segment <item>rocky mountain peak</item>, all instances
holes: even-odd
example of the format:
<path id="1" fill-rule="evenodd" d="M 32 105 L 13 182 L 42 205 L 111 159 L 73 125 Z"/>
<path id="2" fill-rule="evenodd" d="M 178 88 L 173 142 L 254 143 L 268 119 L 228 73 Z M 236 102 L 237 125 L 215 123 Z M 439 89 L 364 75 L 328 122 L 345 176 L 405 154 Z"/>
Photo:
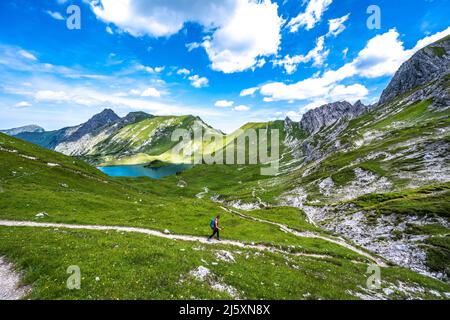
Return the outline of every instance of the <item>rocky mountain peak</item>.
<path id="1" fill-rule="evenodd" d="M 345 100 L 340 102 L 336 102 L 324 105 L 316 109 L 311 110 L 304 114 L 300 123 L 300 127 L 304 130 L 311 134 L 314 134 L 320 131 L 320 130 L 333 124 L 337 121 L 343 119 L 352 119 L 361 115 L 367 111 L 368 107 L 364 105 L 360 100 L 353 105 Z"/>
<path id="2" fill-rule="evenodd" d="M 100 113 L 95 115 L 85 123 L 83 124 L 70 136 L 69 141 L 73 141 L 77 140 L 81 138 L 87 134 L 92 133 L 101 128 L 118 121 L 121 119 L 113 110 L 109 109 L 105 109 Z"/>
<path id="3" fill-rule="evenodd" d="M 404 94 L 413 89 L 426 84 L 447 74 L 450 72 L 450 36 L 447 37 L 428 46 L 415 53 L 412 58 L 405 62 L 396 73 L 386 89 L 383 92 L 380 99 L 379 104 L 383 104 L 390 101 L 403 94 Z"/>
<path id="4" fill-rule="evenodd" d="M 120 117 L 111 109 L 105 109 L 100 113 L 95 115 L 85 124 L 94 124 L 102 126 L 116 121 L 120 119 Z"/>
<path id="5" fill-rule="evenodd" d="M 290 117 L 286 117 L 285 120 L 285 124 L 289 126 L 293 124 L 294 122 Z"/>
<path id="6" fill-rule="evenodd" d="M 121 119 L 121 123 L 122 122 L 126 124 L 130 123 L 134 123 L 148 119 L 153 118 L 154 116 L 150 114 L 143 112 L 131 112 Z"/>

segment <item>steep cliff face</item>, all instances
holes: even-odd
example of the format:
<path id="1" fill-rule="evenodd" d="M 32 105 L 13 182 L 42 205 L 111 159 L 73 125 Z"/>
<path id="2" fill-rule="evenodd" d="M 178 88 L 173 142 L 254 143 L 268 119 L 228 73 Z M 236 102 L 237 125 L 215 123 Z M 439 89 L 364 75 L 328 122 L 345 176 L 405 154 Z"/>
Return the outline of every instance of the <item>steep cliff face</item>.
<path id="1" fill-rule="evenodd" d="M 429 83 L 434 80 L 441 78 L 450 72 L 450 37 L 447 37 L 419 51 L 409 60 L 403 64 L 397 72 L 388 86 L 383 92 L 379 102 L 381 104 L 391 101 L 397 97 L 403 95 L 411 90 Z"/>
<path id="2" fill-rule="evenodd" d="M 316 109 L 310 111 L 305 114 L 302 119 L 300 123 L 300 127 L 304 130 L 311 134 L 314 134 L 327 127 L 333 124 L 342 119 L 350 120 L 359 116 L 366 112 L 368 109 L 368 107 L 364 105 L 359 101 L 353 105 L 348 102 L 344 101 L 342 102 L 338 102 L 327 104 Z"/>

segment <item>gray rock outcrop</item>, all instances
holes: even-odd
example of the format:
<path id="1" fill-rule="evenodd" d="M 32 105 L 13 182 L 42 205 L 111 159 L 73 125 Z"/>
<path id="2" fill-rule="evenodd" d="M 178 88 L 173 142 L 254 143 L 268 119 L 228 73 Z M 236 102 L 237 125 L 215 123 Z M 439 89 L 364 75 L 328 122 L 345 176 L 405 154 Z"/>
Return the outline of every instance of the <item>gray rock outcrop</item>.
<path id="1" fill-rule="evenodd" d="M 392 100 L 416 88 L 429 83 L 450 73 L 450 37 L 447 37 L 415 53 L 412 58 L 405 62 L 398 70 L 388 86 L 383 92 L 380 99 L 379 104 L 383 104 Z"/>

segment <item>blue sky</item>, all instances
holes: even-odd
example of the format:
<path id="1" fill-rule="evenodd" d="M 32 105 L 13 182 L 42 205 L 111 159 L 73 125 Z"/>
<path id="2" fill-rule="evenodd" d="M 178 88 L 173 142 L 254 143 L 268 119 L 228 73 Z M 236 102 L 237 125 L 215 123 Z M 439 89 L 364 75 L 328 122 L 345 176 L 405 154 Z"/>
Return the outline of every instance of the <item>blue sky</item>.
<path id="1" fill-rule="evenodd" d="M 29 124 L 38 124 L 49 130 L 80 123 L 106 107 L 114 109 L 120 116 L 137 109 L 157 115 L 197 114 L 214 127 L 229 132 L 250 121 L 264 121 L 289 117 L 299 120 L 304 112 L 329 102 L 344 100 L 374 103 L 399 66 L 420 48 L 450 33 L 448 14 L 450 8 L 448 0 L 398 0 L 394 1 L 336 0 L 188 0 L 2 0 L 0 4 L 0 129 Z M 67 9 L 72 4 L 79 6 L 81 14 L 81 30 L 69 30 L 66 25 Z M 376 5 L 380 8 L 381 28 L 372 30 L 367 27 L 369 5 Z"/>

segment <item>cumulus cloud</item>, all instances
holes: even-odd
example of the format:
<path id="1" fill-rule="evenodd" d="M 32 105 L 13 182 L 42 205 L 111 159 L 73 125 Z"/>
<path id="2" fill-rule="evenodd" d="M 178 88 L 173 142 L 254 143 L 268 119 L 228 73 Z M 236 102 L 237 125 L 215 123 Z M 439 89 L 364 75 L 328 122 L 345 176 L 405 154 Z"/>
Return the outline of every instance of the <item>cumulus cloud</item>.
<path id="1" fill-rule="evenodd" d="M 201 77 L 198 75 L 194 75 L 188 78 L 191 82 L 191 85 L 196 88 L 200 88 L 207 87 L 209 84 L 209 80 L 205 77 Z"/>
<path id="2" fill-rule="evenodd" d="M 288 26 L 291 32 L 298 32 L 299 28 L 303 27 L 307 30 L 313 29 L 316 24 L 321 21 L 323 13 L 325 12 L 332 3 L 332 0 L 309 0 L 308 4 L 307 4 L 305 12 L 300 13 L 299 15 L 289 21 Z"/>
<path id="3" fill-rule="evenodd" d="M 218 100 L 220 101 L 216 101 L 215 106 L 215 107 L 224 108 L 231 107 L 235 104 L 234 103 L 233 101 L 223 100 Z"/>
<path id="4" fill-rule="evenodd" d="M 368 93 L 367 88 L 360 84 L 346 85 L 340 84 L 343 80 L 357 76 L 364 78 L 376 78 L 386 76 L 391 76 L 396 72 L 403 62 L 410 58 L 413 54 L 425 46 L 432 43 L 437 40 L 450 34 L 450 27 L 445 30 L 434 35 L 425 38 L 421 40 L 411 49 L 405 49 L 397 31 L 392 29 L 369 40 L 365 48 L 359 52 L 358 56 L 351 62 L 347 63 L 337 70 L 331 70 L 327 71 L 320 76 L 310 78 L 291 84 L 287 84 L 280 82 L 274 82 L 264 85 L 260 88 L 260 92 L 265 98 L 263 100 L 267 102 L 281 100 L 291 101 L 300 100 L 315 100 L 319 99 L 334 100 L 344 100 L 355 101 L 364 98 Z"/>
<path id="5" fill-rule="evenodd" d="M 278 66 L 283 66 L 287 74 L 292 74 L 297 71 L 299 64 L 304 63 L 308 63 L 312 61 L 314 66 L 321 66 L 324 62 L 330 51 L 325 49 L 324 44 L 325 40 L 325 36 L 322 36 L 317 39 L 316 43 L 316 47 L 314 48 L 305 55 L 296 55 L 292 57 L 290 55 L 286 55 L 283 59 L 275 60 L 273 61 L 273 65 Z"/>
<path id="6" fill-rule="evenodd" d="M 152 87 L 145 89 L 141 94 L 142 97 L 152 97 L 157 98 L 161 97 L 161 93 L 156 89 Z"/>
<path id="7" fill-rule="evenodd" d="M 399 38 L 399 34 L 396 29 L 392 29 L 385 33 L 372 38 L 364 49 L 360 51 L 357 57 L 352 63 L 356 70 L 355 72 L 363 77 L 374 78 L 393 75 L 397 71 L 401 64 L 407 60 L 418 51 L 428 45 L 450 34 L 450 26 L 447 29 L 419 40 L 413 48 L 405 50 L 403 42 Z"/>
<path id="8" fill-rule="evenodd" d="M 171 36 L 179 32 L 183 27 L 186 22 L 195 22 L 209 28 L 213 28 L 219 26 L 224 20 L 228 12 L 233 11 L 236 5 L 234 0 L 211 1 L 195 0 L 188 1 L 186 0 L 174 0 L 170 1 L 162 0 L 100 0 L 96 1 L 91 1 L 91 8 L 98 18 L 109 23 L 113 23 L 123 30 L 135 36 L 149 35 L 155 37 Z"/>
<path id="9" fill-rule="evenodd" d="M 148 35 L 154 37 L 170 36 L 179 32 L 186 22 L 198 23 L 204 27 L 206 32 L 212 33 L 201 43 L 192 43 L 187 45 L 188 50 L 201 47 L 205 49 L 210 60 L 212 69 L 226 73 L 238 72 L 257 67 L 261 67 L 264 63 L 263 57 L 272 55 L 277 53 L 281 40 L 281 27 L 284 21 L 278 14 L 278 5 L 270 0 L 221 0 L 215 1 L 193 0 L 175 0 L 171 1 L 159 0 L 98 0 L 91 2 L 91 8 L 98 18 L 107 23 L 111 23 L 134 36 Z"/>
<path id="10" fill-rule="evenodd" d="M 277 53 L 281 40 L 281 34 L 280 32 L 283 21 L 278 15 L 278 5 L 267 0 L 261 2 L 257 2 L 244 0 L 238 0 L 238 6 L 231 18 L 212 35 L 211 39 L 206 40 L 201 44 L 205 49 L 212 64 L 212 69 L 226 73 L 230 73 L 242 71 L 257 66 L 261 67 L 265 61 L 262 57 L 272 55 Z"/>
<path id="11" fill-rule="evenodd" d="M 177 74 L 179 75 L 183 75 L 186 76 L 190 74 L 191 72 L 191 71 L 185 68 L 180 68 L 182 69 L 177 70 Z"/>
<path id="12" fill-rule="evenodd" d="M 127 92 L 120 92 L 113 94 L 117 97 L 135 96 L 136 97 L 148 97 L 159 98 L 162 96 L 162 92 L 157 89 L 153 87 L 148 87 L 150 88 L 142 89 L 131 89 Z"/>

